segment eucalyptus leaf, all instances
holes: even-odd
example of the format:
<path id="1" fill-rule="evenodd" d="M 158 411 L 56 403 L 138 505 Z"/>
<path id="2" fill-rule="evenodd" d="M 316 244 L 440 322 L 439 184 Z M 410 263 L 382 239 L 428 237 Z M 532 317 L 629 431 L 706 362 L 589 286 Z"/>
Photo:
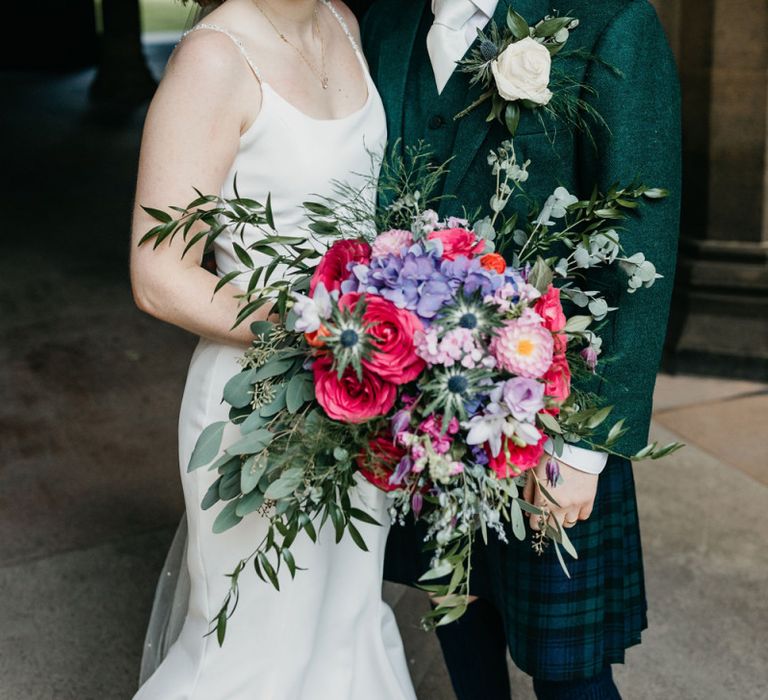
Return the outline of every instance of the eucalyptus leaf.
<path id="1" fill-rule="evenodd" d="M 524 541 L 526 534 L 525 521 L 522 509 L 518 499 L 514 499 L 511 503 L 510 511 L 512 529 L 515 536 L 519 541 Z"/>
<path id="2" fill-rule="evenodd" d="M 256 373 L 255 369 L 248 369 L 237 374 L 228 380 L 224 387 L 223 394 L 223 398 L 227 403 L 236 408 L 242 408 L 248 405 L 252 399 L 252 387 Z"/>
<path id="3" fill-rule="evenodd" d="M 536 415 L 544 427 L 556 433 L 562 433 L 562 430 L 557 420 L 549 413 L 542 412 Z"/>
<path id="4" fill-rule="evenodd" d="M 192 453 L 187 470 L 191 472 L 208 464 L 215 458 L 219 451 L 221 443 L 223 432 L 227 424 L 227 421 L 219 421 L 208 426 L 203 430 L 198 439 Z"/>
<path id="5" fill-rule="evenodd" d="M 273 437 L 273 433 L 265 429 L 258 429 L 245 435 L 239 440 L 227 448 L 227 453 L 231 455 L 248 455 L 255 454 L 259 452 L 269 445 Z"/>
<path id="6" fill-rule="evenodd" d="M 293 376 L 288 383 L 286 387 L 286 406 L 288 411 L 292 414 L 296 413 L 305 402 L 304 395 L 305 397 L 304 386 L 308 381 L 312 382 L 312 376 L 308 373 L 300 373 Z"/>
<path id="7" fill-rule="evenodd" d="M 254 381 L 259 381 L 278 376 L 286 372 L 293 365 L 293 360 L 289 358 L 278 358 L 270 360 L 256 371 L 254 377 Z"/>
<path id="8" fill-rule="evenodd" d="M 580 333 L 587 329 L 591 324 L 593 320 L 591 316 L 583 315 L 578 315 L 570 317 L 567 322 L 563 330 L 567 333 Z"/>
<path id="9" fill-rule="evenodd" d="M 528 280 L 529 284 L 533 285 L 541 294 L 545 294 L 552 283 L 553 279 L 553 274 L 550 267 L 543 258 L 538 257 L 529 274 Z"/>
<path id="10" fill-rule="evenodd" d="M 236 514 L 239 516 L 243 517 L 261 508 L 264 503 L 264 494 L 257 490 L 254 490 L 247 494 L 242 498 L 237 501 Z"/>
<path id="11" fill-rule="evenodd" d="M 420 581 L 428 581 L 444 577 L 450 574 L 453 569 L 452 564 L 448 561 L 440 561 L 437 566 L 433 567 L 418 579 Z"/>
<path id="12" fill-rule="evenodd" d="M 243 494 L 248 494 L 254 490 L 258 485 L 268 466 L 268 461 L 264 457 L 264 453 L 249 456 L 243 463 L 240 474 L 240 488 Z"/>
<path id="13" fill-rule="evenodd" d="M 215 519 L 212 530 L 216 534 L 220 534 L 230 529 L 238 524 L 243 518 L 236 513 L 236 511 L 239 500 L 230 500 L 224 507 Z"/>
<path id="14" fill-rule="evenodd" d="M 281 477 L 270 484 L 265 493 L 265 498 L 276 500 L 292 495 L 300 484 L 302 483 L 301 479 L 289 478 Z"/>
<path id="15" fill-rule="evenodd" d="M 223 477 L 218 477 L 208 489 L 201 502 L 201 510 L 207 510 L 220 501 L 219 494 L 219 486 Z"/>

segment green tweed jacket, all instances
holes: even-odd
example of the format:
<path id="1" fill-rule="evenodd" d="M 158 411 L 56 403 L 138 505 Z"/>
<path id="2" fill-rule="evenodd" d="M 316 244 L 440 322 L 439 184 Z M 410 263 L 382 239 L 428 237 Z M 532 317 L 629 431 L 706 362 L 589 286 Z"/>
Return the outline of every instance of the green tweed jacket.
<path id="1" fill-rule="evenodd" d="M 629 455 L 643 447 L 647 439 L 655 377 L 660 360 L 672 290 L 678 235 L 680 182 L 679 92 L 675 63 L 652 5 L 646 0 L 573 0 L 556 6 L 581 22 L 572 33 L 566 49 L 582 49 L 621 71 L 621 77 L 598 61 L 562 59 L 560 65 L 580 83 L 591 87 L 583 95 L 599 111 L 607 126 L 592 125 L 593 144 L 587 134 L 550 123 L 545 127 L 531 111 L 524 109 L 515 144 L 519 159 L 532 161 L 526 192 L 541 203 L 558 184 L 585 198 L 596 184 L 603 192 L 616 182 L 628 184 L 638 178 L 648 185 L 668 188 L 673 196 L 647 205 L 626 225 L 621 237 L 627 254 L 643 251 L 664 277 L 651 288 L 627 294 L 625 276 L 617 271 L 605 272 L 590 280 L 618 310 L 610 315 L 602 331 L 604 362 L 588 388 L 598 393 L 605 403 L 615 406 L 611 421 L 624 417 L 629 430 L 616 448 Z M 472 101 L 480 90 L 468 87 L 469 77 L 456 71 L 441 95 L 437 94 L 424 40 L 432 18 L 429 0 L 378 0 L 363 20 L 363 44 L 370 68 L 386 107 L 390 144 L 427 141 L 440 161 L 453 159 L 442 190 L 455 198 L 443 200 L 442 214 L 487 209 L 493 186 L 486 158 L 490 150 L 509 136 L 502 124 L 486 122 L 486 104 L 458 122 L 452 118 Z M 500 0 L 494 19 L 503 26 L 509 3 L 532 24 L 554 11 L 547 0 Z"/>

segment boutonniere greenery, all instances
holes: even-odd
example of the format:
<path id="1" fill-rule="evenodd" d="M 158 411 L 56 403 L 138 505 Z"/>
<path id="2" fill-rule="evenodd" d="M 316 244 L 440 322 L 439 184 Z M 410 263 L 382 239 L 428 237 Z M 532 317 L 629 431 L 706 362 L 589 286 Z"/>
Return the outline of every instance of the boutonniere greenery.
<path id="1" fill-rule="evenodd" d="M 459 71 L 471 75 L 470 84 L 481 86 L 482 94 L 455 118 L 461 118 L 484 103 L 490 102 L 491 107 L 487 121 L 497 120 L 506 125 L 511 135 L 515 136 L 523 109 L 533 110 L 542 118 L 546 114 L 570 127 L 586 129 L 588 117 L 597 122 L 602 121 L 594 107 L 580 96 L 591 90 L 560 69 L 559 62 L 567 58 L 594 60 L 593 56 L 581 50 L 566 50 L 571 32 L 579 26 L 579 19 L 569 16 L 548 16 L 532 26 L 518 13 L 509 7 L 505 27 L 499 27 L 494 21 L 484 30 L 478 30 L 478 40 L 466 58 L 459 62 Z"/>

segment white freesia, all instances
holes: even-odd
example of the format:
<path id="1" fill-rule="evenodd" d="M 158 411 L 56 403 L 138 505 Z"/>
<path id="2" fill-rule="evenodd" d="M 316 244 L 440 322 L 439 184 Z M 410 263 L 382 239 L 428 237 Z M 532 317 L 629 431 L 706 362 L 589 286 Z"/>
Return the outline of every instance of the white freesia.
<path id="1" fill-rule="evenodd" d="M 294 304 L 292 309 L 297 317 L 295 328 L 297 332 L 310 333 L 319 330 L 323 320 L 330 318 L 332 310 L 331 298 L 323 283 L 319 283 L 316 287 L 312 298 L 299 293 L 293 293 Z"/>
<path id="2" fill-rule="evenodd" d="M 504 99 L 511 102 L 522 100 L 527 100 L 541 106 L 547 105 L 553 96 L 549 88 L 551 69 L 551 56 L 549 50 L 532 38 L 528 37 L 511 44 L 490 64 L 499 94 Z"/>

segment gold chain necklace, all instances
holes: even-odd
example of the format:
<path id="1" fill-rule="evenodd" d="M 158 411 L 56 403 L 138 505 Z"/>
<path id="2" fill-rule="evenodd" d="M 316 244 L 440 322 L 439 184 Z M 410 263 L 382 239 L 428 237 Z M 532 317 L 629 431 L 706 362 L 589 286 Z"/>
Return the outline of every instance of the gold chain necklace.
<path id="1" fill-rule="evenodd" d="M 313 73 L 319 80 L 324 90 L 328 88 L 329 80 L 326 68 L 325 43 L 324 39 L 320 30 L 317 5 L 313 14 L 313 31 L 319 37 L 321 48 L 321 69 L 318 71 L 316 67 L 306 56 L 301 49 L 288 39 L 286 35 L 280 31 L 273 21 L 256 0 L 252 0 L 255 6 L 268 22 L 282 41 L 295 50 L 300 57 Z"/>

